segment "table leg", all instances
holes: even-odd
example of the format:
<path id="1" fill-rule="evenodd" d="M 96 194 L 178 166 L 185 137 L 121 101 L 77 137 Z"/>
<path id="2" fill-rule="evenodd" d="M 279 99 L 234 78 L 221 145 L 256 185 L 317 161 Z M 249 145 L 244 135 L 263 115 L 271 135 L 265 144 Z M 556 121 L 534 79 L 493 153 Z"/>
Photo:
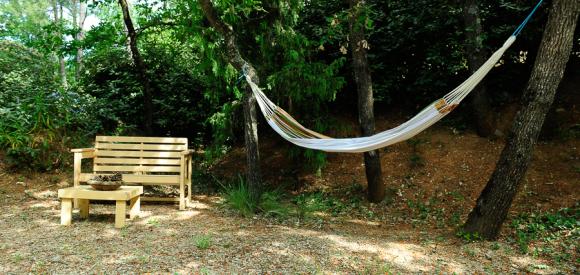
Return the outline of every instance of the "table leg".
<path id="1" fill-rule="evenodd" d="M 140 215 L 140 196 L 138 196 L 130 200 L 130 219 L 132 219 Z"/>
<path id="2" fill-rule="evenodd" d="M 89 214 L 89 205 L 90 203 L 88 199 L 78 199 L 78 203 L 80 210 L 80 214 L 81 218 L 88 218 Z"/>
<path id="3" fill-rule="evenodd" d="M 125 225 L 125 221 L 126 205 L 126 201 L 124 200 L 117 200 L 116 203 L 115 222 L 115 227 L 118 228 L 123 228 Z"/>
<path id="4" fill-rule="evenodd" d="M 71 224 L 72 216 L 72 199 L 63 198 L 61 204 L 61 225 L 69 225 Z"/>

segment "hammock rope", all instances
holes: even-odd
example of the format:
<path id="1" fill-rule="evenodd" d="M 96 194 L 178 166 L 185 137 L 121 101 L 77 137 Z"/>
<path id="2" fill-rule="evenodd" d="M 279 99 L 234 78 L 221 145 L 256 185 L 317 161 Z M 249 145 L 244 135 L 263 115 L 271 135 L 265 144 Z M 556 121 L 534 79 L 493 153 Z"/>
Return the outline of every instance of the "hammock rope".
<path id="1" fill-rule="evenodd" d="M 304 127 L 282 108 L 273 103 L 251 79 L 248 75 L 246 67 L 243 68 L 243 75 L 248 83 L 267 122 L 273 130 L 285 139 L 294 144 L 302 147 L 330 152 L 340 152 L 357 153 L 370 151 L 397 143 L 413 137 L 443 118 L 457 107 L 461 102 L 483 79 L 495 66 L 510 46 L 515 42 L 516 38 L 530 20 L 544 0 L 540 0 L 530 13 L 498 50 L 492 54 L 484 64 L 466 80 L 446 95 L 430 104 L 409 120 L 400 125 L 388 130 L 370 136 L 351 138 L 332 138 Z"/>

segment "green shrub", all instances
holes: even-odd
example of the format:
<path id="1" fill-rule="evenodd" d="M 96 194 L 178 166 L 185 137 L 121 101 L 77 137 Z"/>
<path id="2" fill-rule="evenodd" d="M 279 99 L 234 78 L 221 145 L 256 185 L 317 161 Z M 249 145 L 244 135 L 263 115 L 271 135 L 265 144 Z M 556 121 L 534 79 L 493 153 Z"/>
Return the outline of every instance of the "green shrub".
<path id="1" fill-rule="evenodd" d="M 210 235 L 203 235 L 199 236 L 194 236 L 192 239 L 195 245 L 198 249 L 207 249 L 211 246 L 212 242 L 212 239 Z"/>
<path id="2" fill-rule="evenodd" d="M 224 189 L 224 202 L 227 207 L 236 211 L 245 217 L 249 217 L 259 212 L 267 216 L 278 217 L 283 218 L 288 216 L 290 212 L 288 205 L 282 202 L 283 194 L 281 191 L 277 190 L 263 192 L 258 202 L 253 201 L 252 197 L 247 184 L 240 175 L 237 182 L 223 187 Z"/>
<path id="3" fill-rule="evenodd" d="M 73 88 L 66 90 L 59 89 L 53 76 L 51 69 L 53 65 L 49 59 L 35 51 L 13 42 L 0 41 L 0 150 L 6 151 L 6 161 L 9 166 L 16 168 L 30 168 L 38 170 L 48 170 L 59 167 L 69 161 L 68 148 L 75 145 L 82 144 L 86 137 L 92 135 L 101 129 L 98 117 L 108 113 L 101 103 L 94 98 L 83 94 Z"/>
<path id="4" fill-rule="evenodd" d="M 254 202 L 252 198 L 247 185 L 244 181 L 240 175 L 238 183 L 231 184 L 227 186 L 223 186 L 224 190 L 224 199 L 225 205 L 229 208 L 234 210 L 238 212 L 242 215 L 246 217 L 252 216 L 256 212 L 257 206 L 256 202 Z"/>

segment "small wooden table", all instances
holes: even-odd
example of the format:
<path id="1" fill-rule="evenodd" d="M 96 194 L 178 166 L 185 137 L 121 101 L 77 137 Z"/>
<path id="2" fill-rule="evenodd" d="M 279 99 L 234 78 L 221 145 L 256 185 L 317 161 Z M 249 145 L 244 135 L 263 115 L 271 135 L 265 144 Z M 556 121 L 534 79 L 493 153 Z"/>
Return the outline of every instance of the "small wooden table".
<path id="1" fill-rule="evenodd" d="M 143 194 L 143 186 L 122 186 L 118 189 L 113 191 L 98 191 L 87 185 L 81 185 L 79 186 L 66 188 L 58 190 L 58 197 L 62 199 L 61 212 L 61 225 L 71 225 L 73 200 L 78 198 L 81 218 L 88 218 L 90 200 L 109 200 L 116 201 L 115 222 L 115 228 L 123 228 L 125 224 L 126 202 L 130 201 L 129 211 L 131 220 L 132 219 L 140 214 L 140 195 Z"/>

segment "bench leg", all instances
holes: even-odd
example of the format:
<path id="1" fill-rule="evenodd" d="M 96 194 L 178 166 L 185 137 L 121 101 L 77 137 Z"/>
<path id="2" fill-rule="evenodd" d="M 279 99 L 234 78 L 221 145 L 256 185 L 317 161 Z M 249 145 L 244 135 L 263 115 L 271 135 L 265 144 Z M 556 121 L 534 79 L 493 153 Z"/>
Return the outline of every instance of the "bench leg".
<path id="1" fill-rule="evenodd" d="M 72 199 L 67 199 L 63 198 L 61 204 L 61 225 L 69 225 L 71 224 L 72 216 Z"/>
<path id="2" fill-rule="evenodd" d="M 191 177 L 188 181 L 188 189 L 187 202 L 186 200 L 187 204 L 187 207 L 191 207 L 192 188 Z"/>
<path id="3" fill-rule="evenodd" d="M 89 214 L 89 205 L 90 203 L 88 199 L 78 199 L 78 205 L 80 209 L 80 214 L 81 218 L 85 219 L 88 218 Z"/>
<path id="4" fill-rule="evenodd" d="M 140 196 L 138 196 L 130 200 L 130 219 L 134 219 L 135 217 L 139 216 L 140 212 L 140 200 L 141 200 Z"/>
<path id="5" fill-rule="evenodd" d="M 117 200 L 116 202 L 115 221 L 115 228 L 122 228 L 125 226 L 126 202 L 125 200 Z"/>

